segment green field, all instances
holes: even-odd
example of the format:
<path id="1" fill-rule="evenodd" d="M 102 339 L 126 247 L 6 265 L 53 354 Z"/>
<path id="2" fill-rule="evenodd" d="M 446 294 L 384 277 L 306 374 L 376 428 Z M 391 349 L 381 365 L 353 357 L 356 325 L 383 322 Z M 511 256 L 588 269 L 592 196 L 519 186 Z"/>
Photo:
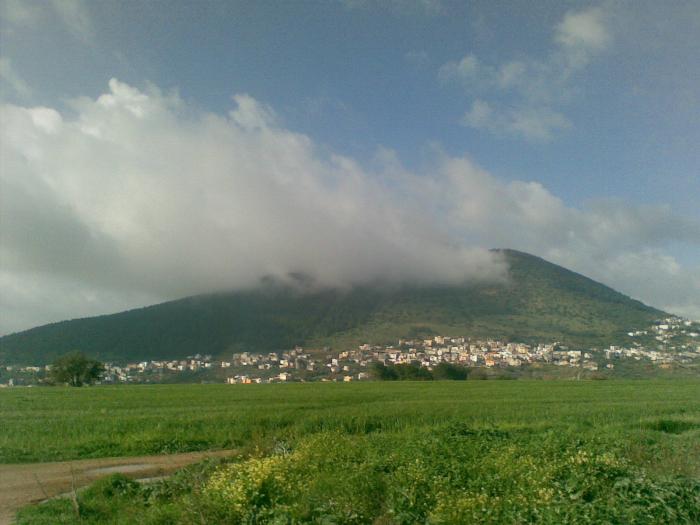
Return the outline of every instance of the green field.
<path id="1" fill-rule="evenodd" d="M 7 463 L 229 448 L 241 450 L 240 459 L 189 469 L 169 481 L 141 488 L 116 475 L 79 495 L 80 518 L 66 499 L 28 509 L 20 514 L 20 523 L 513 523 L 699 523 L 700 513 L 700 381 L 601 381 L 595 382 L 467 381 L 463 382 L 254 385 L 208 385 L 19 389 L 0 391 L 0 461 Z"/>

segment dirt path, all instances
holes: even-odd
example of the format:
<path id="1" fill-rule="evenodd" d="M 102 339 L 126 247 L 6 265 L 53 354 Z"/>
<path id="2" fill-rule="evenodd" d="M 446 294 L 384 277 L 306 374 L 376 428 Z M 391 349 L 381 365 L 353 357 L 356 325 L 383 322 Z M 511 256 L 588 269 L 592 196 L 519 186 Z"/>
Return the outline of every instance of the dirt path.
<path id="1" fill-rule="evenodd" d="M 213 451 L 177 454 L 115 458 L 103 458 L 58 462 L 22 464 L 0 464 L 0 525 L 7 525 L 11 523 L 17 510 L 22 506 L 71 491 L 73 486 L 77 488 L 116 472 L 120 472 L 135 478 L 146 478 L 167 475 L 182 467 L 209 457 L 221 457 L 235 454 L 235 451 Z"/>

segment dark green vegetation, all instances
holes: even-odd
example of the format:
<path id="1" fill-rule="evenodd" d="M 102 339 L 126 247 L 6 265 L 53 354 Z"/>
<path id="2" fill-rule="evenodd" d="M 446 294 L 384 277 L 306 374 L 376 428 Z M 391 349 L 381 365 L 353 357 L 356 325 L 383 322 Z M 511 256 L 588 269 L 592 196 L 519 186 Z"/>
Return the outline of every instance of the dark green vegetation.
<path id="1" fill-rule="evenodd" d="M 401 380 L 466 380 L 470 371 L 468 368 L 443 362 L 437 365 L 432 371 L 416 363 L 412 364 L 385 365 L 380 362 L 373 362 L 370 367 L 370 373 L 373 379 L 382 381 Z"/>
<path id="2" fill-rule="evenodd" d="M 386 523 L 697 523 L 700 519 L 700 381 L 558 382 L 504 381 L 450 381 L 335 384 L 158 386 L 75 389 L 17 389 L 0 392 L 1 461 L 29 461 L 237 447 L 242 453 L 238 459 L 191 467 L 168 481 L 141 487 L 118 475 L 99 483 L 78 495 L 78 514 L 68 499 L 23 510 L 19 524 L 68 523 Z"/>
<path id="3" fill-rule="evenodd" d="M 101 377 L 105 369 L 103 364 L 98 361 L 91 359 L 79 352 L 73 352 L 60 357 L 53 362 L 49 375 L 52 382 L 56 384 L 66 384 L 75 387 L 80 387 L 84 385 L 91 385 Z"/>
<path id="4" fill-rule="evenodd" d="M 418 337 L 435 334 L 495 337 L 526 342 L 562 342 L 587 346 L 627 342 L 625 334 L 628 330 L 645 328 L 663 314 L 587 278 L 533 256 L 507 249 L 504 253 L 510 265 L 510 283 L 501 285 L 435 286 L 393 288 L 369 286 L 342 291 L 330 290 L 306 293 L 272 284 L 250 291 L 194 297 L 112 315 L 56 323 L 0 338 L 0 363 L 44 364 L 50 362 L 58 355 L 77 349 L 104 361 L 118 361 L 179 358 L 197 353 L 217 355 L 234 351 L 266 351 L 287 349 L 297 345 L 346 347 L 364 342 L 376 344 L 395 343 L 400 337 Z"/>

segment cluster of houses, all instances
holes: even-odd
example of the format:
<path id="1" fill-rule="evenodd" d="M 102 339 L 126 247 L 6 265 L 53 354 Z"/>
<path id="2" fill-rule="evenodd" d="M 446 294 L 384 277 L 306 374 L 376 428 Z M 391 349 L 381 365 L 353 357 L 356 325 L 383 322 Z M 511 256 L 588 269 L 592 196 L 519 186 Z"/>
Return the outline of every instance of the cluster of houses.
<path id="1" fill-rule="evenodd" d="M 166 373 L 198 372 L 204 370 L 209 370 L 215 368 L 216 364 L 212 359 L 212 355 L 205 355 L 197 354 L 182 360 L 154 360 L 122 365 L 110 363 L 105 363 L 105 373 L 102 380 L 103 383 L 126 382 L 130 382 L 136 380 L 145 375 L 156 375 Z"/>
<path id="2" fill-rule="evenodd" d="M 648 330 L 629 332 L 628 337 L 637 338 L 652 337 L 658 344 L 660 350 L 667 351 L 679 351 L 692 350 L 697 347 L 697 343 L 700 343 L 700 327 L 697 323 L 673 316 L 662 320 L 651 326 Z M 642 346 L 638 342 L 635 346 Z"/>
<path id="3" fill-rule="evenodd" d="M 342 351 L 323 358 L 314 358 L 299 348 L 295 349 L 296 358 L 292 360 L 279 357 L 276 353 L 260 354 L 235 354 L 233 360 L 244 366 L 249 366 L 249 372 L 227 377 L 227 383 L 255 383 L 297 380 L 300 376 L 299 371 L 314 371 L 323 373 L 319 380 L 347 381 L 369 379 L 368 366 L 374 362 L 390 365 L 411 364 L 431 369 L 441 363 L 473 367 L 517 367 L 537 361 L 552 362 L 556 364 L 576 365 L 580 362 L 583 366 L 592 367 L 594 362 L 586 360 L 591 358 L 590 354 L 579 351 L 556 351 L 557 344 L 538 345 L 534 347 L 520 343 L 508 343 L 495 340 L 479 341 L 470 341 L 462 337 L 455 338 L 442 336 L 423 340 L 399 340 L 397 345 L 381 346 L 364 344 L 353 350 Z M 280 370 L 279 374 L 265 378 L 255 375 L 261 370 Z"/>
<path id="4" fill-rule="evenodd" d="M 653 333 L 664 334 L 655 338 L 653 347 L 644 346 L 638 341 L 633 341 L 630 347 L 610 346 L 606 349 L 577 350 L 555 343 L 532 345 L 494 340 L 473 340 L 463 337 L 436 336 L 430 339 L 412 340 L 400 339 L 397 345 L 383 346 L 364 344 L 353 350 L 344 351 L 321 358 L 314 358 L 300 348 L 281 355 L 274 353 L 261 354 L 249 353 L 235 354 L 232 362 L 247 369 L 238 374 L 228 376 L 226 382 L 231 383 L 258 383 L 297 380 L 302 379 L 300 371 L 325 372 L 319 380 L 349 381 L 369 378 L 368 367 L 373 361 L 388 365 L 411 364 L 431 369 L 441 363 L 447 363 L 470 367 L 520 367 L 535 363 L 541 363 L 593 371 L 604 369 L 613 370 L 620 359 L 646 360 L 666 368 L 674 363 L 688 364 L 700 358 L 700 342 L 697 323 L 674 317 L 659 321 L 647 330 L 627 334 L 632 338 Z M 258 373 L 262 371 L 277 370 L 277 374 L 264 377 Z"/>
<path id="5" fill-rule="evenodd" d="M 390 365 L 410 364 L 431 369 L 442 363 L 471 367 L 521 367 L 537 363 L 595 371 L 602 369 L 614 369 L 619 360 L 628 359 L 639 361 L 644 360 L 666 367 L 676 364 L 688 364 L 700 359 L 700 324 L 676 317 L 671 317 L 657 321 L 647 329 L 628 333 L 631 343 L 628 347 L 612 346 L 606 349 L 572 349 L 558 343 L 532 345 L 494 340 L 476 340 L 464 337 L 435 336 L 429 339 L 399 339 L 396 345 L 379 345 L 363 344 L 354 349 L 332 353 L 328 350 L 309 352 L 299 347 L 287 351 L 261 353 L 247 352 L 235 353 L 227 360 L 216 360 L 210 355 L 197 354 L 181 360 L 153 360 L 123 365 L 107 363 L 102 383 L 162 382 L 193 379 L 232 383 L 263 383 L 297 381 L 349 381 L 370 379 L 369 368 L 375 362 Z M 5 376 L 7 383 L 0 381 L 0 387 L 16 384 L 32 384 L 23 378 L 30 377 L 39 378 L 50 369 L 50 365 L 45 367 L 0 367 L 0 377 Z"/>

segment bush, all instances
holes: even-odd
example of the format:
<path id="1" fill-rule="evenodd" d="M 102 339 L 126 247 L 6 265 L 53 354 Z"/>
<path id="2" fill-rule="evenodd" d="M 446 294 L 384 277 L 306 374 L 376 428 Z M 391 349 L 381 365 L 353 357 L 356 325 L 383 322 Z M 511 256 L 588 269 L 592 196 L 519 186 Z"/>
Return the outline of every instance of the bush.
<path id="1" fill-rule="evenodd" d="M 399 380 L 432 380 L 433 376 L 429 370 L 417 364 L 412 363 L 410 364 L 399 364 L 394 366 L 397 375 Z"/>
<path id="2" fill-rule="evenodd" d="M 437 380 L 466 380 L 468 375 L 468 369 L 465 367 L 455 365 L 449 363 L 441 362 L 432 371 L 433 378 Z"/>
<path id="3" fill-rule="evenodd" d="M 387 367 L 384 363 L 378 362 L 371 362 L 369 369 L 370 375 L 372 379 L 379 380 L 395 380 L 399 378 L 396 372 L 393 367 Z"/>

